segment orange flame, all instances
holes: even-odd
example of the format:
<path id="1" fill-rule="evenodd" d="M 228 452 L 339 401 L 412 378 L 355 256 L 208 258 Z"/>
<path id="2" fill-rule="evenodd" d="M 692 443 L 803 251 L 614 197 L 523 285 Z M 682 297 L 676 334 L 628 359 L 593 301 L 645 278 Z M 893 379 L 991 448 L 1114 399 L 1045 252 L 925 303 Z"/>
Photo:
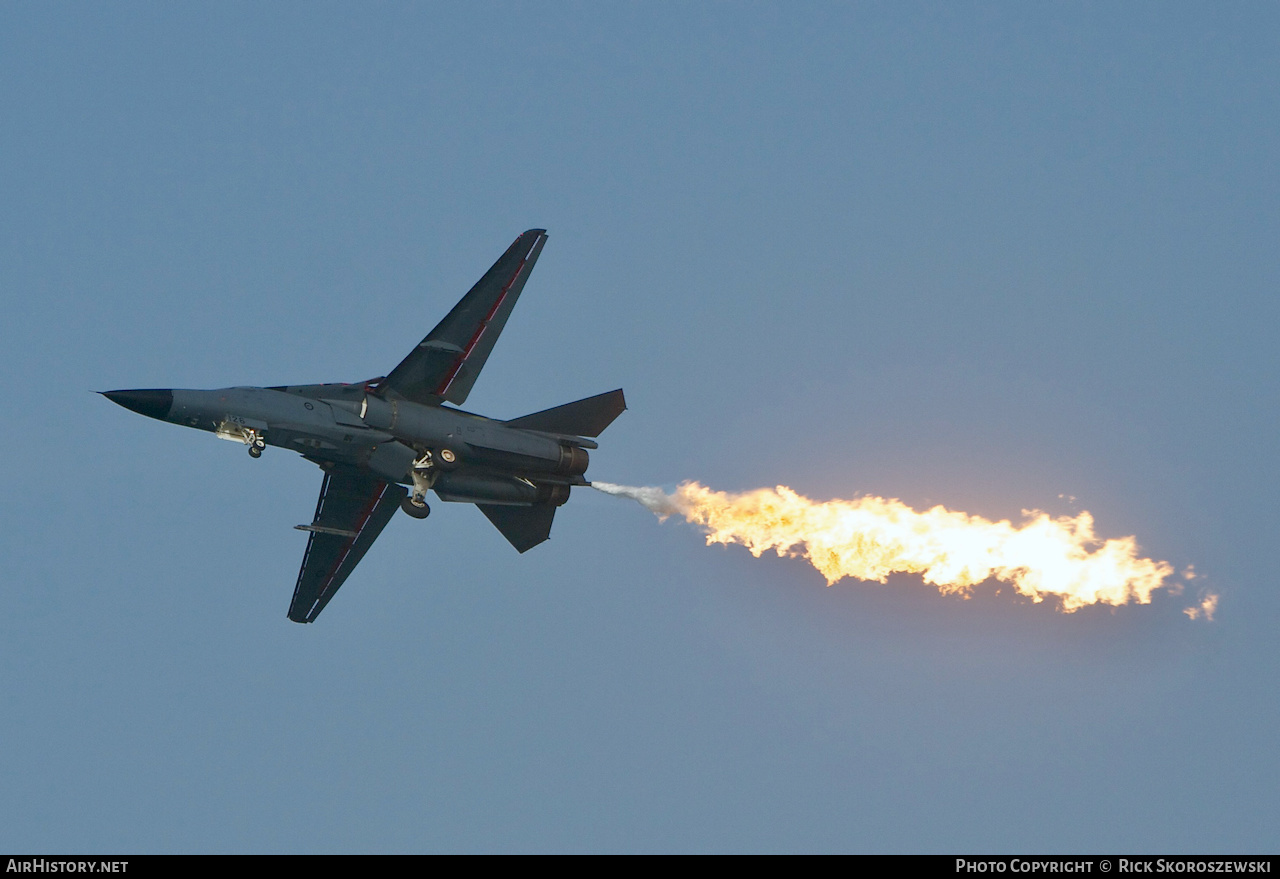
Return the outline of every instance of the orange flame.
<path id="1" fill-rule="evenodd" d="M 845 577 L 884 582 L 891 573 L 917 573 L 944 593 L 968 597 L 973 587 L 991 577 L 1009 584 L 1036 603 L 1054 597 L 1066 613 L 1093 604 L 1150 603 L 1153 592 L 1165 586 L 1177 592 L 1182 584 L 1165 584 L 1175 573 L 1170 563 L 1140 557 L 1134 537 L 1099 539 L 1090 513 L 1055 518 L 1041 511 L 1024 511 L 1026 521 L 1017 526 L 1006 520 L 996 522 L 939 506 L 920 512 L 895 499 L 866 496 L 853 500 L 813 501 L 784 486 L 741 493 L 716 492 L 696 482 L 686 482 L 669 495 L 656 488 L 640 488 L 595 482 L 593 486 L 607 493 L 637 500 L 662 518 L 676 514 L 705 529 L 707 544 L 742 544 L 757 558 L 769 549 L 784 557 L 804 557 L 832 584 Z M 1188 616 L 1212 619 L 1218 596 L 1210 594 Z"/>

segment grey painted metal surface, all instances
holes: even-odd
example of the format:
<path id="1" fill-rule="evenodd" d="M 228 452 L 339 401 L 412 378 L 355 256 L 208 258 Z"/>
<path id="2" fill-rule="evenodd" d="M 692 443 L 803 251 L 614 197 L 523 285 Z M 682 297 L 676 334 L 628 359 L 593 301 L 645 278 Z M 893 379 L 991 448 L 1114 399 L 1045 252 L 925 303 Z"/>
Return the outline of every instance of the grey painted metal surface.
<path id="1" fill-rule="evenodd" d="M 543 229 L 524 232 L 425 339 L 385 377 L 352 384 L 228 388 L 212 390 L 137 389 L 103 392 L 109 399 L 142 415 L 209 432 L 220 438 L 245 444 L 251 456 L 258 459 L 268 446 L 296 451 L 326 472 L 313 521 L 299 527 L 310 535 L 288 616 L 296 622 L 312 622 L 345 581 L 399 507 L 415 518 L 427 518 L 426 493 L 433 490 L 442 501 L 475 503 L 520 553 L 548 539 L 556 508 L 569 500 L 572 486 L 588 485 L 585 476 L 593 441 L 625 408 L 623 392 L 616 390 L 504 422 L 445 406 L 464 402 L 516 303 L 547 237 Z"/>

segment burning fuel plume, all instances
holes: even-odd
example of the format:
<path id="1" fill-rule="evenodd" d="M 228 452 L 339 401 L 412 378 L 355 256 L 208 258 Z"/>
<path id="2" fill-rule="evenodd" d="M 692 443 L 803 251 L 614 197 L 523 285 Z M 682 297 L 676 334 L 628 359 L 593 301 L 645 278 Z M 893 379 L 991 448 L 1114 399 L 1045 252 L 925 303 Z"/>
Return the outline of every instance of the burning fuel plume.
<path id="1" fill-rule="evenodd" d="M 705 531 L 708 544 L 741 544 L 757 557 L 767 551 L 808 560 L 831 585 L 846 577 L 883 582 L 893 573 L 916 573 L 942 593 L 969 596 L 974 586 L 994 577 L 1035 602 L 1054 600 L 1067 613 L 1089 605 L 1148 604 L 1155 590 L 1182 591 L 1170 563 L 1141 557 L 1133 537 L 1102 539 L 1095 534 L 1092 515 L 1084 511 L 1073 517 L 1053 517 L 1041 511 L 1024 511 L 1024 522 L 995 521 L 938 506 L 920 512 L 895 499 L 866 496 L 850 500 L 813 501 L 783 486 L 740 493 L 717 492 L 696 482 L 685 482 L 669 495 L 659 488 L 623 486 L 596 481 L 593 486 L 604 493 L 636 500 L 663 519 L 677 514 Z M 1206 592 L 1198 605 L 1185 611 L 1191 619 L 1212 619 L 1218 596 Z"/>

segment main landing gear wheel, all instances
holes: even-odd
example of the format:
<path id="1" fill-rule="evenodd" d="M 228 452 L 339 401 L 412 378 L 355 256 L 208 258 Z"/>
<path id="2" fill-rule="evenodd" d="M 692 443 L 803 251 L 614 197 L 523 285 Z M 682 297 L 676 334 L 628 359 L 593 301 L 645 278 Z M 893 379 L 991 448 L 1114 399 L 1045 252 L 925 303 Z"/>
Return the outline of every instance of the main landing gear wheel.
<path id="1" fill-rule="evenodd" d="M 411 517 L 419 519 L 426 519 L 430 514 L 430 507 L 423 501 L 415 502 L 411 496 L 406 496 L 401 499 L 400 504 L 401 508 Z"/>

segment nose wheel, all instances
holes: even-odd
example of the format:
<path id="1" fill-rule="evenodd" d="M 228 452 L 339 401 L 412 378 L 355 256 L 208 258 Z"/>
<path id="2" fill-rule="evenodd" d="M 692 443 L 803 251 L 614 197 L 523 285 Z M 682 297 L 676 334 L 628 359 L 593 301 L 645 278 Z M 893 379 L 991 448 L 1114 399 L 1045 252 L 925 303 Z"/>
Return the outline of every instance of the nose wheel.
<path id="1" fill-rule="evenodd" d="M 260 458 L 266 446 L 265 439 L 255 431 L 251 431 L 251 435 L 248 441 L 248 452 L 251 457 L 255 459 Z"/>

